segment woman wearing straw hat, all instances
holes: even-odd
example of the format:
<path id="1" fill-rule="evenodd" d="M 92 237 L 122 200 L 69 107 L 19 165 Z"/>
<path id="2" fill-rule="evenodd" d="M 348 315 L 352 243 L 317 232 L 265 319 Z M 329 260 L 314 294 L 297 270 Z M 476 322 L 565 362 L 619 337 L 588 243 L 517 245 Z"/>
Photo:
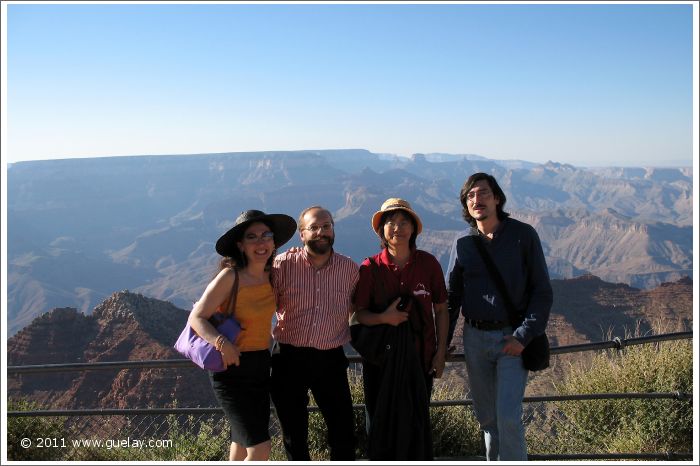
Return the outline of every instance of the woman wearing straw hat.
<path id="1" fill-rule="evenodd" d="M 209 373 L 215 395 L 229 421 L 231 434 L 230 460 L 265 460 L 269 458 L 271 445 L 269 432 L 270 402 L 269 392 L 270 378 L 270 333 L 272 317 L 276 307 L 275 299 L 270 282 L 270 267 L 276 250 L 290 239 L 296 231 L 296 223 L 293 218 L 282 214 L 267 214 L 258 210 L 247 210 L 236 219 L 234 226 L 218 239 L 215 250 L 223 257 L 220 264 L 220 271 L 208 286 L 190 314 L 189 323 L 196 332 L 220 351 L 227 370 Z M 234 341 L 226 340 L 207 319 L 228 308 L 228 300 L 235 295 L 234 315 L 241 325 L 241 331 Z M 231 291 L 237 282 L 237 290 Z"/>
<path id="2" fill-rule="evenodd" d="M 423 229 L 421 219 L 408 202 L 398 198 L 389 198 L 372 217 L 372 227 L 380 239 L 382 251 L 362 263 L 355 297 L 356 319 L 360 324 L 382 330 L 374 333 L 384 340 L 386 350 L 381 360 L 372 362 L 363 358 L 363 382 L 369 426 L 369 458 L 379 460 L 415 460 L 432 459 L 432 444 L 428 409 L 434 376 L 440 378 L 444 369 L 449 321 L 447 310 L 447 293 L 440 264 L 434 256 L 416 248 L 416 239 Z"/>

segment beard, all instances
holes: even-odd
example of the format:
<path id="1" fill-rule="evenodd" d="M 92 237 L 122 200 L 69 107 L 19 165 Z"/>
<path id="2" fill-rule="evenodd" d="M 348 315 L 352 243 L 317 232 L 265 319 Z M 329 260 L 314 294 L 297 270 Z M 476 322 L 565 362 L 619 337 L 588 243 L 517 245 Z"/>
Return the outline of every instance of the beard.
<path id="1" fill-rule="evenodd" d="M 305 242 L 305 246 L 313 253 L 322 255 L 328 253 L 331 249 L 334 243 L 334 238 L 329 236 L 322 236 L 315 239 L 311 239 Z M 325 244 L 320 241 L 324 239 L 328 241 Z"/>
<path id="2" fill-rule="evenodd" d="M 489 214 L 488 209 L 482 207 L 485 207 L 481 205 L 478 205 L 474 208 L 479 207 L 484 209 L 479 212 L 470 212 L 470 214 L 475 220 L 482 221 L 488 218 Z"/>

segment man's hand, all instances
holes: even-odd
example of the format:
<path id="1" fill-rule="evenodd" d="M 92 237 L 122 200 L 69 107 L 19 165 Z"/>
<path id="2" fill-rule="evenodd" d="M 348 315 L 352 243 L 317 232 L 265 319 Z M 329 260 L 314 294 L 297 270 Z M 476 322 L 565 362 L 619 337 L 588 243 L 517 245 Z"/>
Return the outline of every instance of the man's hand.
<path id="1" fill-rule="evenodd" d="M 511 335 L 507 335 L 502 338 L 506 341 L 503 351 L 506 354 L 513 356 L 519 356 L 525 348 L 515 337 Z"/>

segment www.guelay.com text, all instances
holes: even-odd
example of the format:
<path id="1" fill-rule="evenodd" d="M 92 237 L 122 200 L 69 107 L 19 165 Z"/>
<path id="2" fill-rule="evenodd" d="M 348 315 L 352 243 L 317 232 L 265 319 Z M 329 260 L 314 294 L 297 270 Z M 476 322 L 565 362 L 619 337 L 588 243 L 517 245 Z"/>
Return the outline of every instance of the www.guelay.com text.
<path id="1" fill-rule="evenodd" d="M 147 440 L 128 437 L 125 439 L 70 439 L 54 437 L 23 438 L 20 443 L 23 448 L 66 448 L 71 446 L 74 448 L 104 448 L 108 449 L 125 448 L 135 448 L 139 449 L 150 448 L 168 448 L 172 447 L 172 440 L 164 439 L 149 439 Z"/>

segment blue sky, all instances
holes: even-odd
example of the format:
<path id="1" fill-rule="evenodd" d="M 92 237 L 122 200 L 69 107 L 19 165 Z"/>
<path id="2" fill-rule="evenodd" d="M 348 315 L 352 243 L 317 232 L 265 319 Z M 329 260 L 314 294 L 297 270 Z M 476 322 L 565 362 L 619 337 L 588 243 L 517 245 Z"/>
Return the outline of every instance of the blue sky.
<path id="1" fill-rule="evenodd" d="M 7 162 L 38 159 L 125 155 L 348 148 L 364 148 L 374 152 L 408 155 L 418 152 L 472 153 L 496 159 L 551 160 L 583 166 L 618 165 L 692 165 L 693 135 L 693 6 L 689 4 L 452 4 L 448 5 L 288 4 L 33 4 L 4 4 L 7 22 L 5 64 L 7 93 L 3 159 Z"/>

